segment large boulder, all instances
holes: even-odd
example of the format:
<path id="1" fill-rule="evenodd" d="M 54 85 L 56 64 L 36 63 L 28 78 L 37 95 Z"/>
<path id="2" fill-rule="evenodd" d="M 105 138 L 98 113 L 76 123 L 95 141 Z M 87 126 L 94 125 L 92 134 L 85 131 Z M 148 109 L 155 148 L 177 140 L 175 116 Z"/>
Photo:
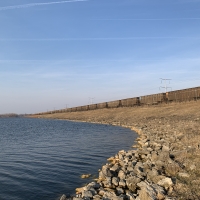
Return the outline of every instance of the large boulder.
<path id="1" fill-rule="evenodd" d="M 135 192 L 137 187 L 137 185 L 140 181 L 141 183 L 141 179 L 135 176 L 131 177 L 129 177 L 126 181 L 127 186 L 130 191 Z"/>
<path id="2" fill-rule="evenodd" d="M 154 189 L 150 186 L 144 182 L 141 182 L 137 184 L 140 189 L 138 192 L 139 194 L 139 198 L 142 200 L 157 200 L 157 195 Z"/>

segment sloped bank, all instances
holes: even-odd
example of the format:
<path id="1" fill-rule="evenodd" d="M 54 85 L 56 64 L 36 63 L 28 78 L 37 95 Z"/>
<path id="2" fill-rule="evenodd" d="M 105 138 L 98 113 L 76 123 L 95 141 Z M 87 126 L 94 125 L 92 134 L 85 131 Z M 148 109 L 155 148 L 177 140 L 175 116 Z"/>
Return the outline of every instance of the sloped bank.
<path id="1" fill-rule="evenodd" d="M 70 115 L 59 115 L 44 116 L 42 117 L 67 119 L 101 123 L 106 123 L 116 125 L 120 125 L 132 128 L 138 132 L 139 136 L 135 145 L 136 149 L 127 152 L 123 151 L 118 152 L 114 157 L 110 158 L 108 163 L 103 167 L 99 173 L 99 177 L 97 181 L 77 190 L 77 196 L 73 200 L 90 199 L 128 199 L 132 200 L 171 199 L 200 199 L 199 189 L 200 185 L 200 172 L 198 166 L 200 166 L 199 148 L 200 134 L 199 117 L 200 119 L 200 102 L 188 102 L 190 103 L 175 104 L 157 107 L 137 108 L 105 110 L 93 112 L 83 112 Z M 65 194 L 60 199 L 66 199 Z"/>
<path id="2" fill-rule="evenodd" d="M 138 149 L 126 151 L 123 150 L 118 152 L 115 156 L 108 159 L 109 163 L 103 166 L 99 173 L 99 177 L 97 181 L 93 182 L 82 188 L 76 188 L 77 197 L 73 198 L 73 200 L 92 199 L 101 199 L 124 200 L 124 199 L 131 200 L 152 200 L 156 199 L 161 200 L 166 200 L 175 199 L 175 195 L 173 193 L 176 182 L 175 174 L 179 172 L 180 176 L 182 171 L 182 176 L 188 176 L 188 174 L 183 171 L 182 168 L 175 158 L 177 151 L 171 151 L 170 141 L 174 140 L 174 137 L 168 137 L 164 139 L 160 136 L 152 137 L 148 132 L 144 133 L 140 132 L 140 137 L 137 139 L 138 143 L 134 146 Z M 61 200 L 67 199 L 65 195 L 62 195 Z"/>

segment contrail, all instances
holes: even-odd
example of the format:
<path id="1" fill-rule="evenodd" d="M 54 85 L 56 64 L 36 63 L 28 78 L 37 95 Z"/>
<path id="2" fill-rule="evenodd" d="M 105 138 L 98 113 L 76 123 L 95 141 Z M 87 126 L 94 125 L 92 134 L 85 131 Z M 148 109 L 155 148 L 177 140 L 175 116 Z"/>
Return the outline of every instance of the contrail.
<path id="1" fill-rule="evenodd" d="M 104 18 L 106 19 L 92 19 L 90 20 L 103 21 L 172 21 L 187 20 L 200 20 L 200 18 L 114 18 L 108 19 Z"/>
<path id="2" fill-rule="evenodd" d="M 41 3 L 34 3 L 26 4 L 18 5 L 10 6 L 0 7 L 0 11 L 7 10 L 17 9 L 21 8 L 25 8 L 37 6 L 49 5 L 56 4 L 72 3 L 75 2 L 81 2 L 90 1 L 88 0 L 70 0 L 66 1 L 57 1 L 53 2 Z"/>
<path id="3" fill-rule="evenodd" d="M 99 38 L 37 38 L 29 38 L 31 39 L 25 38 L 0 38 L 0 42 L 13 41 L 22 41 L 26 42 L 31 41 L 36 41 L 40 42 L 44 41 L 53 41 L 57 42 L 62 41 L 93 41 L 114 40 L 152 40 L 173 39 L 200 39 L 200 37 L 194 37 L 174 36 L 159 36 L 157 37 L 121 37 Z"/>

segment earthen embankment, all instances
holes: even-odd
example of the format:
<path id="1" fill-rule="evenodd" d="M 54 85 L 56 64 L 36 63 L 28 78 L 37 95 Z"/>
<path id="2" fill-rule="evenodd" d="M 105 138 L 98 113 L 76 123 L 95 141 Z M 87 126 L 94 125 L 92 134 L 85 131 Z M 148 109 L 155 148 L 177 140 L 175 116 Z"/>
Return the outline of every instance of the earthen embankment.
<path id="1" fill-rule="evenodd" d="M 107 165 L 103 166 L 100 172 L 99 177 L 96 183 L 92 183 L 84 188 L 77 190 L 78 198 L 109 199 L 135 199 L 139 200 L 152 199 L 200 199 L 200 194 L 199 190 L 200 184 L 200 153 L 200 101 L 193 102 L 167 104 L 148 107 L 137 107 L 125 108 L 107 109 L 69 113 L 59 113 L 34 117 L 42 117 L 46 118 L 74 120 L 125 126 L 129 127 L 137 132 L 139 136 L 133 147 L 137 148 L 127 152 L 121 151 L 108 160 Z"/>

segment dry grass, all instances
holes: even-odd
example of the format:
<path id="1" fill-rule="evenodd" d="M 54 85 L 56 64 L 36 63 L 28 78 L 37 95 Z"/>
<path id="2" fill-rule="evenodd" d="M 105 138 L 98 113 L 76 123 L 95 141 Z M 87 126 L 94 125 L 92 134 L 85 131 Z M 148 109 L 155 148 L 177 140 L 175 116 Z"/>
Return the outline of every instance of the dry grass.
<path id="1" fill-rule="evenodd" d="M 132 127 L 136 130 L 142 131 L 147 129 L 149 131 L 153 134 L 163 137 L 167 134 L 171 136 L 171 145 L 174 150 L 184 151 L 175 159 L 179 166 L 167 166 L 170 174 L 177 177 L 177 182 L 174 195 L 179 199 L 189 200 L 190 199 L 200 199 L 200 151 L 198 147 L 200 143 L 200 101 L 191 101 L 193 102 L 177 103 L 167 104 L 148 107 L 117 108 L 115 109 L 105 109 L 90 111 L 86 111 L 70 113 L 60 113 L 48 115 L 43 115 L 44 118 L 57 119 L 64 119 L 82 121 L 101 123 L 120 125 Z M 189 178 L 178 177 L 177 173 L 182 170 L 190 174 Z M 36 115 L 34 117 L 42 117 Z"/>

